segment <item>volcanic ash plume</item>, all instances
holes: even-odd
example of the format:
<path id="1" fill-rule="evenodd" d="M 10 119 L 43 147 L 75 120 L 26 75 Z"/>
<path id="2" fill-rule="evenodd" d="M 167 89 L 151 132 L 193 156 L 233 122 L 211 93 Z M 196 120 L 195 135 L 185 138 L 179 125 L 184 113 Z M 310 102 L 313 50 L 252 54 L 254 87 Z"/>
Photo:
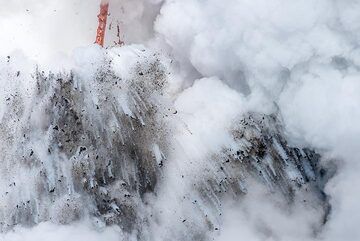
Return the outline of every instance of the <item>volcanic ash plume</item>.
<path id="1" fill-rule="evenodd" d="M 359 40 L 360 6 L 356 1 L 315 1 L 257 0 L 197 1 L 111 0 L 106 13 L 98 15 L 101 1 L 5 1 L 0 11 L 1 42 L 0 73 L 0 238 L 6 241 L 63 240 L 227 240 L 287 240 L 291 241 L 310 240 L 357 240 L 360 234 L 356 227 L 359 219 L 355 188 L 358 182 L 359 112 L 360 94 L 358 44 Z"/>

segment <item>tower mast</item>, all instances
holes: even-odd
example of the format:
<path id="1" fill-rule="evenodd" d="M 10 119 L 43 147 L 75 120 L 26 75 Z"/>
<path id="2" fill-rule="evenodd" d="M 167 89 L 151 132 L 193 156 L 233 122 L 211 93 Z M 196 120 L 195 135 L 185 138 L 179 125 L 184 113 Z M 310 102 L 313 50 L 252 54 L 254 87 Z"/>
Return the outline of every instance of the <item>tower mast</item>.
<path id="1" fill-rule="evenodd" d="M 106 29 L 107 20 L 109 8 L 109 4 L 108 0 L 101 0 L 100 7 L 100 12 L 98 16 L 98 21 L 99 21 L 98 25 L 96 38 L 95 43 L 96 43 L 103 47 L 104 46 L 104 42 Z"/>

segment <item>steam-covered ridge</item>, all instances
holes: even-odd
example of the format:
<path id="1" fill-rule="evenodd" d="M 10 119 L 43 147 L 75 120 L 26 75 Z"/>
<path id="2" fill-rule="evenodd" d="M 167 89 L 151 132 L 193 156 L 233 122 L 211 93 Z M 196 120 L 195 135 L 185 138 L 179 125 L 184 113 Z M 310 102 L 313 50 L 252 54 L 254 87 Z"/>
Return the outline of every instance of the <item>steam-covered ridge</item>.
<path id="1" fill-rule="evenodd" d="M 222 215 L 227 200 L 240 201 L 258 185 L 271 195 L 280 195 L 286 202 L 282 204 L 290 208 L 302 199 L 306 208 L 315 209 L 320 213 L 314 230 L 315 235 L 326 221 L 329 209 L 326 196 L 322 191 L 329 175 L 320 166 L 318 155 L 313 150 L 289 147 L 283 132 L 282 123 L 277 116 L 250 112 L 240 108 L 238 101 L 246 101 L 217 79 L 202 80 L 192 89 L 179 96 L 174 105 L 172 93 L 176 83 L 171 74 L 171 61 L 141 46 L 129 46 L 105 50 L 95 47 L 80 50 L 77 56 L 77 63 L 71 72 L 59 73 L 47 73 L 38 68 L 29 71 L 18 68 L 17 61 L 24 61 L 10 56 L 3 62 L 1 81 L 7 88 L 2 91 L 1 142 L 1 230 L 6 233 L 16 226 L 32 227 L 46 221 L 64 226 L 88 219 L 98 230 L 108 225 L 116 225 L 121 229 L 120 236 L 126 239 L 131 237 L 141 240 L 170 240 L 173 234 L 180 240 L 205 240 L 217 236 L 222 224 Z M 215 101 L 223 100 L 228 109 L 220 116 L 205 115 L 201 112 L 211 107 L 211 113 L 222 106 L 206 106 L 202 99 L 187 98 L 196 95 L 198 90 L 215 87 L 217 94 L 209 93 Z M 203 125 L 205 119 L 197 119 L 198 114 L 209 119 L 207 124 L 220 139 L 215 142 L 197 125 Z M 189 106 L 186 102 L 192 100 L 194 104 Z M 229 126 L 227 117 L 233 120 Z"/>

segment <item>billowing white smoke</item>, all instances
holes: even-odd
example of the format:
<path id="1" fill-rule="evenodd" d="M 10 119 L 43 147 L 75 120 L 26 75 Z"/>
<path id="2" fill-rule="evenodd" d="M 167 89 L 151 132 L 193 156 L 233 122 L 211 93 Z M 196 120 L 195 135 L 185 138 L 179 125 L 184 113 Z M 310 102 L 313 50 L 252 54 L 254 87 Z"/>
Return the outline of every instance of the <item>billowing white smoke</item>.
<path id="1" fill-rule="evenodd" d="M 86 222 L 81 222 L 83 223 L 78 223 L 71 226 L 61 226 L 49 223 L 43 223 L 39 225 L 32 229 L 25 229 L 20 227 L 16 227 L 15 230 L 5 234 L 1 234 L 0 236 L 2 240 L 11 241 L 35 241 L 44 240 L 63 241 L 67 240 L 90 241 L 103 241 L 101 240 L 115 241 L 119 240 L 119 236 L 121 236 L 121 232 L 118 228 L 114 227 L 110 228 L 106 228 L 103 230 L 94 230 L 90 224 Z"/>
<path id="2" fill-rule="evenodd" d="M 0 37 L 0 54 L 5 56 L 16 50 L 20 50 L 43 66 L 48 67 L 49 65 L 52 67 L 58 66 L 59 62 L 67 68 L 71 61 L 70 57 L 72 52 L 76 47 L 88 45 L 95 42 L 95 36 L 98 22 L 97 16 L 99 9 L 100 1 L 96 0 L 57 0 L 47 1 L 29 0 L 25 1 L 19 0 L 0 0 L 0 26 L 2 33 Z M 109 18 L 109 34 L 106 40 L 108 46 L 112 46 L 117 39 L 117 26 L 119 23 L 121 39 L 127 43 L 138 43 L 143 42 L 151 37 L 153 33 L 152 26 L 159 9 L 159 0 L 110 0 L 111 10 Z"/>
<path id="3" fill-rule="evenodd" d="M 229 139 L 220 131 L 232 125 L 233 118 L 247 111 L 280 112 L 292 144 L 314 148 L 323 155 L 325 167 L 328 159 L 336 159 L 338 168 L 336 176 L 325 186 L 332 208 L 328 221 L 321 232 L 316 234 L 317 238 L 330 241 L 343 240 L 360 240 L 360 233 L 356 225 L 360 222 L 360 209 L 357 200 L 356 185 L 360 183 L 359 175 L 360 129 L 360 54 L 358 45 L 360 41 L 360 2 L 356 0 L 305 0 L 301 1 L 279 0 L 210 0 L 126 1 L 112 0 L 111 21 L 119 22 L 126 43 L 142 43 L 175 59 L 174 78 L 180 80 L 181 87 L 190 87 L 184 91 L 173 86 L 175 103 L 187 128 L 195 132 L 193 137 L 181 133 L 178 137 L 189 142 L 184 151 L 193 152 L 199 156 L 222 147 Z M 12 51 L 18 49 L 48 67 L 49 61 L 58 52 L 70 53 L 75 47 L 92 43 L 96 28 L 98 5 L 96 0 L 86 1 L 10 1 L 0 0 L 0 27 L 2 31 L 0 52 L 4 58 Z M 247 197 L 241 206 L 230 203 L 224 218 L 219 240 L 270 240 L 258 231 L 259 224 L 267 227 L 273 240 L 310 240 L 314 237 L 313 226 L 319 216 L 313 209 L 305 211 L 300 201 L 292 211 L 278 209 L 280 201 L 268 196 L 265 191 L 260 189 Z M 168 168 L 169 184 L 163 189 L 175 187 L 178 179 L 171 177 L 171 168 L 178 168 L 193 174 L 199 169 L 183 165 Z M 72 66 L 68 59 L 63 66 Z M 167 204 L 165 198 L 159 205 Z M 164 215 L 164 223 L 169 216 Z M 19 240 L 9 236 L 9 240 Z"/>
<path id="4" fill-rule="evenodd" d="M 326 240 L 359 240 L 360 234 L 356 227 L 360 220 L 355 187 L 358 183 L 360 139 L 360 77 L 359 66 L 360 18 L 360 2 L 355 0 L 335 1 L 319 0 L 292 1 L 282 0 L 231 0 L 220 2 L 215 0 L 203 1 L 167 1 L 162 8 L 161 13 L 154 26 L 160 36 L 171 48 L 172 53 L 185 68 L 192 66 L 200 76 L 210 77 L 217 76 L 234 88 L 253 97 L 278 105 L 290 137 L 293 143 L 316 148 L 324 155 L 324 159 L 333 158 L 338 159 L 338 173 L 325 188 L 330 198 L 332 209 L 325 231 L 321 236 Z M 235 227 L 234 240 L 257 240 L 255 231 L 250 228 L 251 236 L 242 238 L 242 232 L 248 232 L 248 220 L 244 221 L 238 216 L 239 222 Z M 279 232 L 280 238 L 293 240 Z M 229 240 L 225 233 L 222 240 Z M 266 211 L 262 221 L 266 222 Z M 269 224 L 277 220 L 268 220 Z M 258 208 L 256 204 L 253 210 Z"/>

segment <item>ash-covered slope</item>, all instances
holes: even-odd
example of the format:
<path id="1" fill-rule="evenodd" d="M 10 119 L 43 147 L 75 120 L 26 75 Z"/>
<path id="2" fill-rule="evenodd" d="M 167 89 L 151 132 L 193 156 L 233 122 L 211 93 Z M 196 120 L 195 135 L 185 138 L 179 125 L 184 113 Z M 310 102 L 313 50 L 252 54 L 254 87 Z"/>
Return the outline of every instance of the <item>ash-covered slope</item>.
<path id="1" fill-rule="evenodd" d="M 30 105 L 26 107 L 22 96 L 16 90 L 6 95 L 6 110 L 1 122 L 1 134 L 2 162 L 4 167 L 2 171 L 3 196 L 2 201 L 4 206 L 1 210 L 3 230 L 17 224 L 32 225 L 42 221 L 51 220 L 64 224 L 78 219 L 88 214 L 98 217 L 108 224 L 118 223 L 126 230 L 133 229 L 142 204 L 141 199 L 146 192 L 153 192 L 159 176 L 160 166 L 166 150 L 167 126 L 163 119 L 168 111 L 164 106 L 161 95 L 166 79 L 164 69 L 154 55 L 152 59 L 138 58 L 140 62 L 132 66 L 132 72 L 126 80 L 114 74 L 111 65 L 111 57 L 104 58 L 90 78 L 84 78 L 75 72 L 70 74 L 48 75 L 37 71 L 33 77 L 35 82 Z"/>
<path id="2" fill-rule="evenodd" d="M 159 56 L 137 46 L 106 50 L 94 49 L 84 50 L 85 59 L 69 74 L 46 74 L 38 70 L 28 79 L 10 60 L 2 66 L 1 82 L 10 86 L 1 93 L 0 146 L 1 175 L 0 180 L 1 201 L 0 212 L 1 229 L 4 233 L 16 225 L 32 226 L 47 221 L 63 224 L 69 224 L 80 219 L 91 218 L 98 227 L 106 225 L 118 225 L 124 233 L 124 240 L 131 237 L 140 240 L 206 240 L 216 236 L 222 225 L 223 204 L 228 200 L 241 200 L 255 184 L 263 186 L 275 195 L 279 194 L 286 200 L 284 205 L 288 208 L 298 199 L 309 202 L 311 207 L 322 210 L 320 219 L 325 220 L 329 208 L 322 188 L 329 175 L 319 165 L 320 156 L 311 150 L 292 147 L 288 145 L 279 120 L 276 116 L 234 111 L 235 119 L 230 121 L 229 128 L 219 128 L 227 140 L 220 139 L 216 148 L 205 148 L 197 143 L 200 137 L 185 118 L 184 105 L 175 104 L 169 90 L 173 84 L 167 62 Z M 202 127 L 211 134 L 213 126 L 204 123 Z M 321 222 L 314 229 L 321 228 Z"/>
<path id="3" fill-rule="evenodd" d="M 304 148 L 289 147 L 279 120 L 273 115 L 266 115 L 255 113 L 248 113 L 237 120 L 229 131 L 231 142 L 224 145 L 220 151 L 216 153 L 209 152 L 201 164 L 188 163 L 190 171 L 185 168 L 170 171 L 171 175 L 178 177 L 169 178 L 173 182 L 165 192 L 161 192 L 160 205 L 156 206 L 162 221 L 160 225 L 166 227 L 162 237 L 169 241 L 174 236 L 181 240 L 211 240 L 227 227 L 223 225 L 223 214 L 229 211 L 227 206 L 229 202 L 240 208 L 248 209 L 246 202 L 241 201 L 250 193 L 257 193 L 255 197 L 249 198 L 261 207 L 272 200 L 271 196 L 278 198 L 276 202 L 286 212 L 291 212 L 293 206 L 299 206 L 305 212 L 313 213 L 313 226 L 311 227 L 312 237 L 316 237 L 327 220 L 330 209 L 327 198 L 323 190 L 325 184 L 334 172 L 323 169 L 320 164 L 320 155 L 311 150 Z M 266 223 L 259 220 L 257 232 L 264 234 L 264 240 L 271 238 L 278 240 L 276 235 Z M 181 190 L 174 198 L 169 192 L 177 188 Z M 169 198 L 173 204 L 165 204 Z M 257 192 L 265 192 L 264 196 L 258 194 Z M 250 209 L 244 212 L 250 212 L 254 211 Z M 164 196 L 169 193 L 170 197 Z M 177 166 L 182 166 L 178 162 Z"/>

